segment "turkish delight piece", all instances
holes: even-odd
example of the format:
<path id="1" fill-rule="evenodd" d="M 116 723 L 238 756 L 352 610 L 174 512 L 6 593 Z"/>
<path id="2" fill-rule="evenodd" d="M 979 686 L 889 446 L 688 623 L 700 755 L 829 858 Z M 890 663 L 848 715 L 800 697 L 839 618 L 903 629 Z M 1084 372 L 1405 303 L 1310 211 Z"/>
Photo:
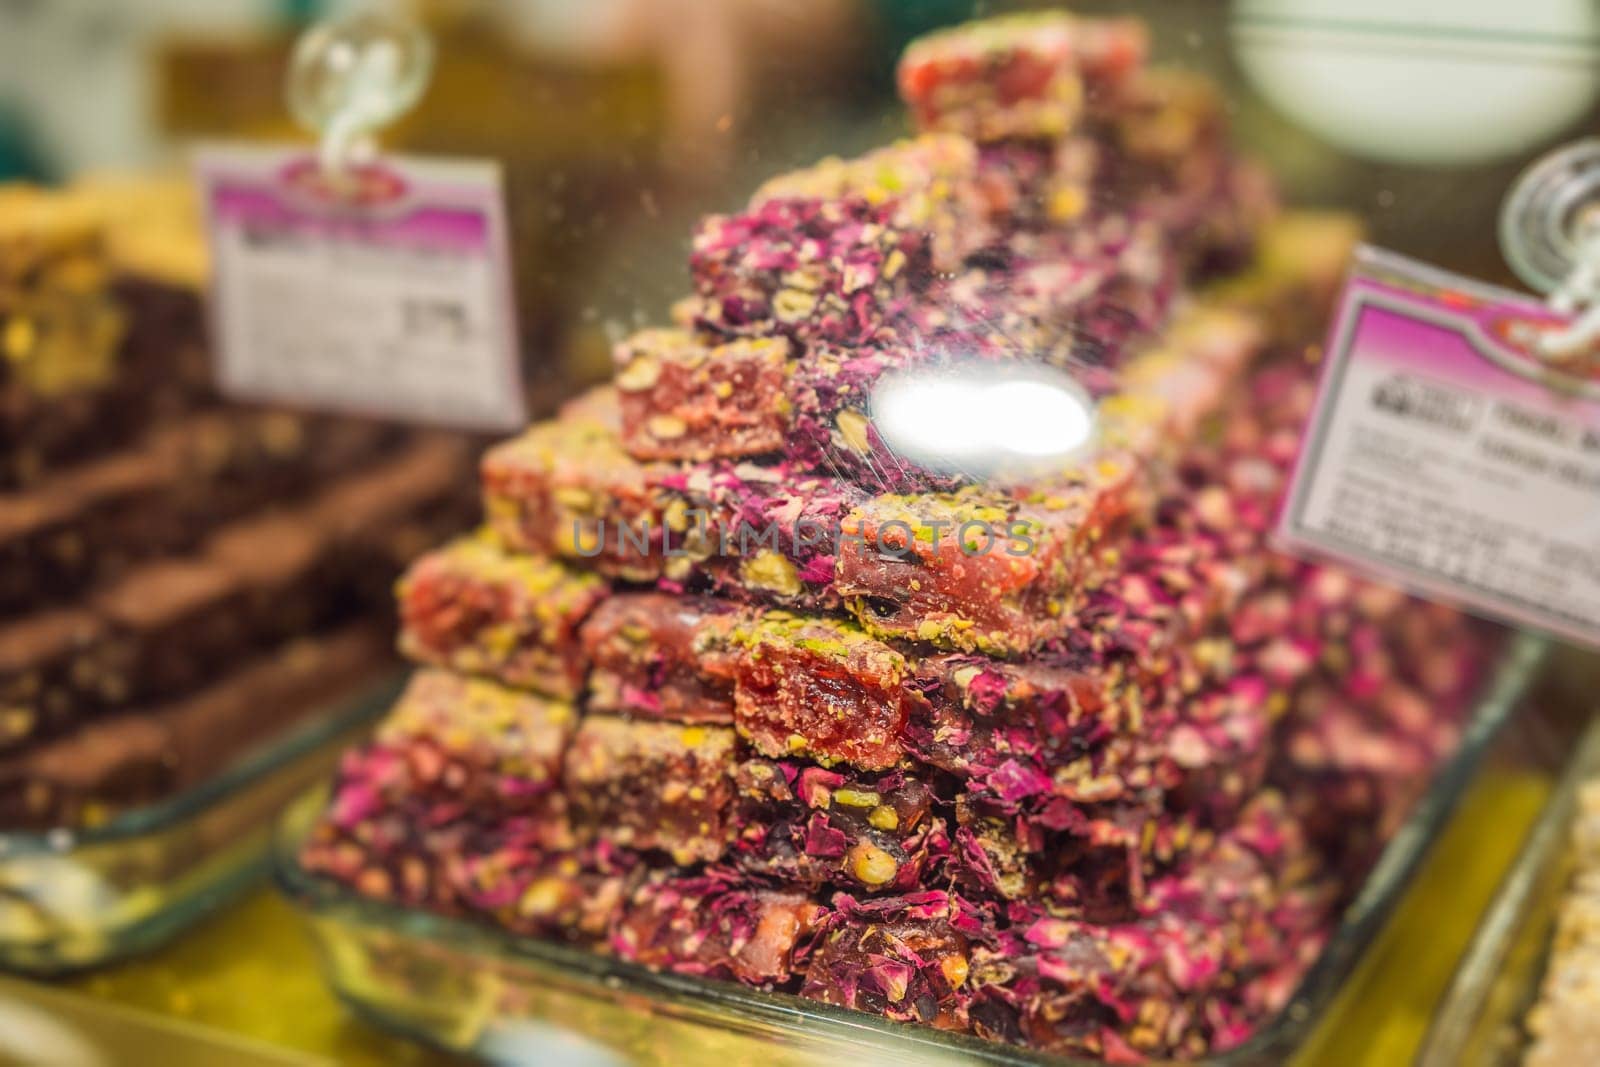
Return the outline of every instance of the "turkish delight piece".
<path id="1" fill-rule="evenodd" d="M 988 244 L 994 234 L 989 222 L 993 207 L 979 183 L 979 152 L 967 138 L 949 134 L 928 134 L 898 142 L 851 159 L 830 157 L 810 167 L 768 180 L 752 196 L 752 209 L 773 199 L 861 197 L 871 204 L 891 206 L 889 221 L 898 228 L 929 233 L 932 264 L 938 270 L 953 269 L 967 256 Z"/>
<path id="2" fill-rule="evenodd" d="M 804 756 L 825 764 L 844 763 L 866 770 L 884 770 L 894 766 L 904 754 L 902 734 L 911 706 L 918 697 L 904 686 L 909 667 L 904 655 L 848 622 L 820 617 L 808 618 L 774 610 L 736 628 L 730 640 L 739 651 L 736 663 L 735 720 L 739 732 L 758 752 L 769 757 Z"/>
<path id="3" fill-rule="evenodd" d="M 537 425 L 485 453 L 480 467 L 488 523 L 509 547 L 521 551 L 583 561 L 602 573 L 632 580 L 652 580 L 660 575 L 663 556 L 661 537 L 667 500 L 662 481 L 669 471 L 635 461 L 625 450 L 608 416 L 615 412 L 615 393 L 607 390 L 592 398 L 589 405 Z"/>
<path id="4" fill-rule="evenodd" d="M 980 346 L 974 354 L 984 358 L 1026 358 L 1074 369 L 1097 366 L 1115 367 L 1129 353 L 1131 341 L 1148 337 L 1164 323 L 1178 294 L 1181 262 L 1170 235 L 1149 219 L 1134 213 L 1097 215 L 1071 227 L 1016 231 L 970 258 L 959 268 L 939 275 L 901 317 L 904 334 L 923 344 L 935 344 L 947 334 L 975 334 Z"/>
<path id="5" fill-rule="evenodd" d="M 841 892 L 834 899 L 835 909 L 823 922 L 802 984 L 801 996 L 902 1021 L 918 1022 L 946 1029 L 965 1029 L 971 959 L 989 935 L 988 925 L 976 909 L 955 894 L 940 890 L 927 890 L 898 896 L 856 900 Z"/>
<path id="6" fill-rule="evenodd" d="M 579 636 L 589 665 L 587 708 L 591 711 L 696 724 L 733 725 L 734 697 L 729 636 L 741 617 L 741 608 L 727 601 L 708 597 L 687 597 L 656 593 L 619 593 L 600 605 L 583 623 Z"/>
<path id="7" fill-rule="evenodd" d="M 835 583 L 851 613 L 866 631 L 876 637 L 914 639 L 942 648 L 1002 655 L 1022 654 L 1068 629 L 1097 542 L 1130 505 L 1133 465 L 1107 456 L 1085 465 L 1082 479 L 1028 494 L 1031 499 L 1020 501 L 1004 491 L 976 486 L 946 494 L 882 495 L 851 511 L 843 521 Z"/>
<path id="8" fill-rule="evenodd" d="M 574 846 L 566 796 L 560 789 L 564 753 L 578 725 L 571 704 L 430 668 L 416 673 L 369 743 L 344 755 L 331 799 L 305 851 L 307 866 L 353 885 L 359 892 L 455 911 L 474 903 L 487 909 L 493 874 L 511 858 L 524 876 L 543 863 L 545 854 Z"/>
<path id="9" fill-rule="evenodd" d="M 729 870 L 713 868 L 699 874 L 665 871 L 653 873 L 633 894 L 616 926 L 609 946 L 618 956 L 650 967 L 711 978 L 730 979 L 768 988 L 786 983 L 804 957 L 811 934 L 827 910 L 802 893 L 750 885 Z"/>
<path id="10" fill-rule="evenodd" d="M 607 593 L 603 580 L 542 557 L 505 553 L 491 535 L 481 533 L 459 539 L 418 559 L 397 585 L 401 652 L 417 662 L 490 677 L 507 685 L 532 689 L 551 696 L 569 698 L 579 695 L 585 680 L 585 662 L 576 635 L 578 624 Z"/>
<path id="11" fill-rule="evenodd" d="M 546 848 L 569 847 L 573 839 L 560 786 L 563 754 L 575 731 L 578 717 L 570 704 L 432 668 L 417 672 L 368 745 L 349 754 L 325 822 L 372 847 L 384 836 L 407 842 L 414 834 L 442 832 L 461 835 L 505 824 Z"/>
<path id="12" fill-rule="evenodd" d="M 1007 140 L 984 143 L 979 146 L 977 185 L 991 214 L 1002 229 L 1047 233 L 1084 221 L 1095 207 L 1096 177 L 1102 148 L 1089 137 L 1075 135 L 1053 140 Z"/>
<path id="13" fill-rule="evenodd" d="M 879 774 L 827 769 L 791 760 L 750 759 L 737 768 L 736 837 L 730 861 L 742 871 L 815 890 L 826 884 L 867 892 L 904 893 L 921 886 L 949 851 L 949 832 L 936 807 L 935 785 L 924 777 L 901 769 Z"/>
<path id="14" fill-rule="evenodd" d="M 141 562 L 195 547 L 205 535 L 270 503 L 288 503 L 331 475 L 344 474 L 371 462 L 396 440 L 396 432 L 373 423 L 271 411 L 231 411 L 195 414 L 153 430 L 122 452 L 61 471 L 33 490 L 4 497 L 0 507 L 0 589 L 0 610 L 18 611 L 115 581 Z"/>
<path id="15" fill-rule="evenodd" d="M 907 731 L 910 747 L 919 760 L 961 776 L 990 773 L 1010 759 L 1024 760 L 1046 769 L 1061 766 L 1114 736 L 1145 725 L 1139 713 L 1149 693 L 1136 672 L 1156 669 L 1149 661 L 1132 669 L 1122 657 L 1086 656 L 1077 664 L 1061 656 L 1012 664 L 967 654 L 940 654 L 921 659 L 916 664 L 913 683 L 926 699 L 927 715 L 912 720 Z"/>
<path id="16" fill-rule="evenodd" d="M 831 533 L 845 512 L 867 493 L 841 479 L 797 472 L 791 464 L 764 466 L 720 460 L 697 463 L 637 462 L 622 448 L 616 431 L 599 418 L 569 413 L 490 450 L 482 464 L 486 511 L 497 535 L 512 549 L 574 560 L 605 575 L 635 581 L 665 581 L 673 592 L 690 585 L 733 595 L 810 607 L 834 607 Z"/>
<path id="17" fill-rule="evenodd" d="M 1144 24 L 1132 19 L 1081 19 L 1055 12 L 988 19 L 929 34 L 910 44 L 897 69 L 899 90 L 920 129 L 961 133 L 979 142 L 1009 139 L 1056 139 L 1069 133 L 1083 111 L 1086 95 L 1091 102 L 1116 93 L 1131 72 L 1142 66 L 1147 46 Z"/>
<path id="18" fill-rule="evenodd" d="M 579 833 L 586 838 L 636 850 L 660 850 L 680 864 L 716 860 L 727 846 L 729 812 L 734 792 L 731 774 L 735 760 L 734 730 L 722 727 L 636 721 L 600 715 L 585 717 L 565 757 L 565 785 Z"/>
<path id="19" fill-rule="evenodd" d="M 504 794 L 505 803 L 550 793 L 559 785 L 562 758 L 577 726 L 577 714 L 570 703 L 515 690 L 484 679 L 468 678 L 442 669 L 419 670 L 375 733 L 377 744 L 398 746 L 418 742 L 430 745 L 448 762 L 459 766 L 460 774 L 443 774 L 444 781 L 480 782 Z"/>
<path id="20" fill-rule="evenodd" d="M 1103 669 L 1082 672 L 1030 664 L 998 665 L 971 676 L 969 664 L 931 695 L 936 724 L 954 723 L 938 756 L 956 751 L 963 780 L 956 796 L 955 870 L 959 884 L 976 894 L 1013 900 L 1034 895 L 1100 919 L 1113 918 L 1142 901 L 1149 879 L 1208 843 L 1215 828 L 1229 826 L 1267 779 L 1274 723 L 1282 708 L 1251 658 L 1210 638 L 1152 654 L 1163 663 L 1142 664 L 1137 656 L 1111 656 Z M 966 699 L 957 706 L 949 698 L 969 678 Z"/>
<path id="21" fill-rule="evenodd" d="M 874 205 L 862 196 L 831 199 L 781 198 L 767 200 L 742 215 L 707 217 L 696 232 L 690 263 L 698 303 L 695 326 L 717 336 L 785 336 L 798 343 L 818 340 L 847 345 L 860 344 L 882 334 L 890 317 L 928 277 L 928 235 L 895 225 L 892 204 Z"/>
<path id="22" fill-rule="evenodd" d="M 470 780 L 462 766 L 425 741 L 404 738 L 396 744 L 370 744 L 346 753 L 340 764 L 330 804 L 302 847 L 301 861 L 308 869 L 343 882 L 362 894 L 455 914 L 478 911 L 521 931 L 562 932 L 580 925 L 585 911 L 570 898 L 583 887 L 600 888 L 590 880 L 589 852 L 572 853 L 574 843 L 562 793 L 546 791 L 534 797 L 515 798 L 513 780 L 489 781 L 486 774 Z M 573 883 L 563 894 L 547 881 L 553 876 Z M 533 900 L 523 899 L 535 883 L 544 883 Z M 603 935 L 605 918 L 590 937 Z"/>
<path id="23" fill-rule="evenodd" d="M 618 347 L 616 386 L 619 394 L 623 445 L 631 455 L 642 460 L 666 459 L 703 460 L 724 456 L 743 457 L 781 450 L 787 427 L 785 393 L 790 345 L 784 338 L 742 338 L 718 345 L 706 345 L 683 330 L 653 328 L 634 335 Z"/>

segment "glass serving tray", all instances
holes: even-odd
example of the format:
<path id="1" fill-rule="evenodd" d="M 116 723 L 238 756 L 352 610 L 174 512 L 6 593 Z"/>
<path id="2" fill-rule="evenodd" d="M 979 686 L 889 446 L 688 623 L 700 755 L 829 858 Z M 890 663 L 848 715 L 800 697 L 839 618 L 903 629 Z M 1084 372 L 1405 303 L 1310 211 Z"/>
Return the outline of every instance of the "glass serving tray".
<path id="1" fill-rule="evenodd" d="M 268 871 L 274 820 L 294 797 L 330 773 L 340 753 L 392 702 L 400 681 L 392 677 L 245 757 L 212 779 L 156 804 L 127 811 L 92 829 L 0 833 L 0 968 L 36 975 L 51 975 L 97 966 L 154 947 L 225 902 Z"/>
<path id="2" fill-rule="evenodd" d="M 1422 1067 L 1508 1067 L 1521 1062 L 1528 1037 L 1523 1021 L 1535 1001 L 1544 974 L 1560 900 L 1574 870 L 1569 843 L 1581 783 L 1600 774 L 1600 720 L 1590 726 L 1555 785 L 1516 860 L 1482 918 L 1434 1018 L 1417 1060 Z"/>
<path id="3" fill-rule="evenodd" d="M 820 1063 L 884 1064 L 901 1063 L 1060 1064 L 1075 1062 L 970 1037 L 905 1024 L 784 994 L 650 970 L 574 947 L 511 935 L 480 924 L 362 898 L 338 883 L 307 872 L 298 863 L 299 848 L 326 799 L 325 788 L 297 800 L 281 824 L 275 867 L 280 885 L 306 918 L 333 988 L 359 1015 L 437 1047 L 504 1063 L 544 1062 L 672 1064 L 687 1062 L 761 1063 L 764 1067 Z M 1287 1007 L 1248 1042 L 1215 1060 L 1224 1063 L 1281 1063 L 1303 1044 L 1391 913 L 1545 657 L 1546 645 L 1535 638 L 1517 637 L 1496 668 L 1465 730 L 1462 742 L 1385 850 Z"/>

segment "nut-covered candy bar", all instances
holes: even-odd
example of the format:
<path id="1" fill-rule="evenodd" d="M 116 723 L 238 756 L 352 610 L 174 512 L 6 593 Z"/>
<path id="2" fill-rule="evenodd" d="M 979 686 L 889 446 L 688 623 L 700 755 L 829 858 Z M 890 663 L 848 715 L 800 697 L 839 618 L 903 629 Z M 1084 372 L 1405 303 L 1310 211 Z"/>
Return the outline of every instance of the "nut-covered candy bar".
<path id="1" fill-rule="evenodd" d="M 575 697 L 583 690 L 585 666 L 576 637 L 577 625 L 606 594 L 605 584 L 597 577 L 541 557 L 505 553 L 490 534 L 482 533 L 458 540 L 419 559 L 398 583 L 401 652 L 414 661 L 492 677 L 508 685 L 528 688 L 556 697 Z"/>
<path id="2" fill-rule="evenodd" d="M 874 204 L 861 195 L 836 199 L 780 198 L 765 200 L 743 215 L 707 217 L 696 232 L 690 263 L 698 302 L 695 325 L 717 336 L 787 337 L 799 344 L 815 340 L 847 345 L 862 344 L 882 334 L 894 309 L 903 306 L 929 275 L 929 235 L 897 225 L 894 204 Z"/>
<path id="3" fill-rule="evenodd" d="M 1009 16 L 970 23 L 924 36 L 907 48 L 898 69 L 899 90 L 920 129 L 962 133 L 980 142 L 1014 139 L 1057 139 L 1070 132 L 1084 109 L 1086 95 L 1091 103 L 1116 93 L 1129 74 L 1142 65 L 1147 47 L 1144 24 L 1135 20 L 1080 19 L 1063 13 L 1052 12 Z"/>
<path id="4" fill-rule="evenodd" d="M 737 767 L 736 837 L 728 859 L 742 871 L 813 890 L 827 884 L 862 892 L 907 893 L 922 884 L 949 855 L 950 838 L 942 813 L 936 810 L 935 785 L 926 776 L 900 770 L 877 774 L 856 772 L 845 768 L 831 770 L 794 760 L 750 759 Z"/>
<path id="5" fill-rule="evenodd" d="M 682 725 L 593 715 L 583 720 L 565 757 L 564 782 L 579 837 L 637 850 L 658 850 L 680 864 L 716 860 L 727 847 L 729 809 L 733 796 L 735 733 L 727 727 Z"/>
<path id="6" fill-rule="evenodd" d="M 728 638 L 744 614 L 737 605 L 717 598 L 676 596 L 662 593 L 618 593 L 601 604 L 584 620 L 579 636 L 589 665 L 587 707 L 590 711 L 697 724 L 731 725 L 734 721 L 733 650 Z"/>
<path id="7" fill-rule="evenodd" d="M 809 998 L 905 1021 L 919 1022 L 947 1029 L 964 1029 L 972 955 L 991 936 L 988 921 L 976 908 L 952 892 L 927 890 L 898 896 L 858 900 L 842 893 L 833 898 L 835 909 L 822 923 L 800 993 Z"/>
<path id="8" fill-rule="evenodd" d="M 731 871 L 711 867 L 703 873 L 653 872 L 633 894 L 615 927 L 609 946 L 618 956 L 653 967 L 712 978 L 732 978 L 752 986 L 763 987 L 786 984 L 804 958 L 811 934 L 827 910 L 803 893 L 753 886 Z"/>
<path id="9" fill-rule="evenodd" d="M 705 345 L 683 330 L 653 329 L 638 333 L 618 347 L 616 387 L 620 398 L 623 446 L 636 458 L 705 460 L 723 456 L 740 457 L 780 451 L 786 438 L 785 393 L 790 345 L 784 338 L 743 338 L 715 346 Z"/>
<path id="10" fill-rule="evenodd" d="M 171 699 L 210 680 L 238 651 L 269 645 L 315 629 L 350 613 L 349 581 L 371 554 L 360 550 L 355 540 L 369 530 L 408 519 L 418 498 L 425 501 L 453 483 L 460 466 L 460 444 L 424 440 L 389 461 L 332 486 L 293 510 L 237 520 L 203 539 L 198 554 L 152 560 L 93 590 L 81 607 L 40 613 L 0 628 L 0 698 L 6 711 L 0 719 L 0 750 L 20 746 L 105 712 Z"/>

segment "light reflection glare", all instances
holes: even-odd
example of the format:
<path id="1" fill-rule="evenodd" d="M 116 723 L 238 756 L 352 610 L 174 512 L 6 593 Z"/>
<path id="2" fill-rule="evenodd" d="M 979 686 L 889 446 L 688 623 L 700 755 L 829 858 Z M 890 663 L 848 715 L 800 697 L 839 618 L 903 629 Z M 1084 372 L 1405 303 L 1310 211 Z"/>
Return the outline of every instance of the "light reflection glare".
<path id="1" fill-rule="evenodd" d="M 1095 429 L 1094 404 L 1082 387 L 1066 374 L 1048 367 L 1006 368 L 990 364 L 972 364 L 886 376 L 875 386 L 869 407 L 877 433 L 896 454 L 927 469 L 983 475 L 1073 458 L 1092 439 Z"/>
<path id="2" fill-rule="evenodd" d="M 1094 423 L 1087 398 L 1080 389 L 1065 390 L 1060 383 L 1034 380 L 997 383 L 982 390 L 981 397 L 995 445 L 1002 450 L 1029 457 L 1066 457 L 1078 450 L 1088 441 Z"/>

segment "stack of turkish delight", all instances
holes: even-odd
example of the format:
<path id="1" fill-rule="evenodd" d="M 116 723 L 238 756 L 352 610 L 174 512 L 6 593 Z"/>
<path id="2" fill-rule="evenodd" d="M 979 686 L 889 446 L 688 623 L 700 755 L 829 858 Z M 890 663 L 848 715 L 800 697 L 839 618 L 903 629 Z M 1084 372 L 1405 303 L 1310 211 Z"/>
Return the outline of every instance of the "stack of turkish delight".
<path id="1" fill-rule="evenodd" d="M 392 579 L 414 552 L 467 523 L 471 504 L 458 489 L 472 459 L 466 441 L 367 421 L 229 404 L 213 393 L 205 372 L 199 271 L 152 271 L 149 264 L 201 261 L 199 226 L 142 227 L 137 256 L 121 231 L 145 201 L 13 185 L 0 194 L 0 831 L 92 825 L 197 783 L 394 669 L 382 620 Z"/>
<path id="2" fill-rule="evenodd" d="M 707 219 L 694 237 L 691 294 L 673 324 L 619 345 L 616 380 L 484 456 L 485 529 L 421 557 L 398 586 L 402 650 L 421 667 L 374 741 L 348 754 L 302 862 L 366 895 L 588 946 L 648 966 L 792 993 L 901 1020 L 1105 1059 L 1192 1055 L 1235 1045 L 1284 1004 L 1374 850 L 1455 738 L 1483 656 L 1465 621 L 1329 569 L 1273 555 L 1265 540 L 1311 395 L 1302 339 L 1272 335 L 1273 305 L 1329 295 L 1282 278 L 1207 296 L 1206 280 L 1242 260 L 1271 206 L 1257 178 L 1228 150 L 1220 104 L 1205 86 L 1146 67 L 1140 24 L 1046 15 L 974 23 L 913 44 L 899 82 L 921 132 L 909 141 L 772 180 L 741 213 Z M 1070 371 L 1098 401 L 1098 437 L 1088 455 L 1017 480 L 922 469 L 887 445 L 873 422 L 872 386 L 889 372 L 939 373 L 951 355 L 1012 366 L 1038 360 Z"/>

